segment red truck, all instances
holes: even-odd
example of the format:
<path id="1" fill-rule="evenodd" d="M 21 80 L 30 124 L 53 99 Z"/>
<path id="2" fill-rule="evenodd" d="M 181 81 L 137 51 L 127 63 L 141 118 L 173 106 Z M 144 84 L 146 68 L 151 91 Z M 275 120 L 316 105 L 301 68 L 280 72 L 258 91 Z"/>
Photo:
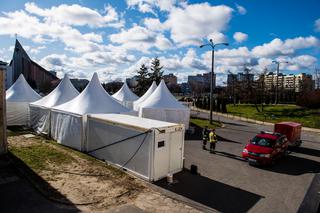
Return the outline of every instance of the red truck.
<path id="1" fill-rule="evenodd" d="M 290 146 L 300 146 L 302 142 L 301 139 L 301 131 L 302 127 L 300 123 L 290 122 L 279 122 L 274 125 L 274 132 L 284 134 L 282 135 L 286 135 L 287 138 Z"/>

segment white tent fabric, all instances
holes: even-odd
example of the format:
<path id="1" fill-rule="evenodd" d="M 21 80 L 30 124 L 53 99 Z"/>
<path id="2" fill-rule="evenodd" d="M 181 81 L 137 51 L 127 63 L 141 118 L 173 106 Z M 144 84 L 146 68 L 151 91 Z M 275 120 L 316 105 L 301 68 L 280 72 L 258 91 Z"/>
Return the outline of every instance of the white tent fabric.
<path id="1" fill-rule="evenodd" d="M 51 136 L 60 143 L 71 147 L 79 150 L 83 150 L 85 143 L 86 115 L 90 113 L 125 113 L 131 110 L 123 106 L 115 100 L 105 91 L 100 82 L 96 73 L 94 73 L 93 77 L 85 89 L 75 98 L 63 104 L 58 106 L 52 107 L 51 112 L 51 125 L 50 129 Z"/>
<path id="2" fill-rule="evenodd" d="M 137 100 L 133 102 L 133 108 L 135 111 L 139 111 L 139 108 L 141 104 L 142 103 L 156 90 L 157 86 L 155 81 L 154 80 L 152 84 L 149 88 L 143 96 L 142 96 Z"/>
<path id="3" fill-rule="evenodd" d="M 36 132 L 44 134 L 49 134 L 50 126 L 50 108 L 64 103 L 76 97 L 79 93 L 72 84 L 67 74 L 66 73 L 64 77 L 59 84 L 51 93 L 39 100 L 35 102 L 30 103 L 30 125 Z"/>
<path id="4" fill-rule="evenodd" d="M 133 109 L 133 102 L 139 99 L 139 97 L 132 92 L 128 86 L 126 82 L 125 81 L 123 85 L 120 89 L 120 90 L 113 95 L 111 96 L 120 102 L 123 105 L 130 109 Z"/>
<path id="5" fill-rule="evenodd" d="M 183 124 L 185 125 L 185 129 L 189 129 L 190 109 L 178 102 L 168 89 L 163 79 L 157 88 L 144 102 L 140 104 L 139 113 L 139 117 L 143 117 L 170 122 Z"/>
<path id="6" fill-rule="evenodd" d="M 21 74 L 14 84 L 6 91 L 6 95 L 7 123 L 8 126 L 19 125 L 29 125 L 29 103 L 40 99 L 42 97 L 34 91 L 27 82 L 22 74 Z"/>

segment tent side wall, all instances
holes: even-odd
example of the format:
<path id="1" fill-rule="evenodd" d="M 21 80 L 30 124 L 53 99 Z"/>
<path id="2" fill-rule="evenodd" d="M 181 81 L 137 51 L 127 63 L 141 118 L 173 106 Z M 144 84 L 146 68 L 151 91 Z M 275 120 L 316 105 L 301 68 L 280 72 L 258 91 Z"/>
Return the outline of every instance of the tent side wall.
<path id="1" fill-rule="evenodd" d="M 51 137 L 59 143 L 66 146 L 82 151 L 84 150 L 84 143 L 85 133 L 84 128 L 85 124 L 85 120 L 83 116 L 69 113 L 60 111 L 51 110 L 51 126 L 50 131 Z"/>
<path id="2" fill-rule="evenodd" d="M 13 102 L 7 101 L 6 105 L 7 113 L 7 126 L 16 126 L 14 125 L 23 126 L 29 126 L 29 116 L 30 118 L 29 111 L 29 103 L 27 102 Z"/>
<path id="3" fill-rule="evenodd" d="M 189 128 L 190 110 L 188 109 L 176 109 L 156 108 L 140 108 L 139 115 L 139 117 L 147 118 L 152 119 L 169 122 L 176 123 L 184 124 L 186 130 L 187 129 Z"/>
<path id="4" fill-rule="evenodd" d="M 144 179 L 148 180 L 152 180 L 151 173 L 151 159 L 154 137 L 154 131 L 144 134 L 145 130 L 130 128 L 101 120 L 88 116 L 87 125 L 87 136 L 86 149 L 89 153 L 91 155 L 99 159 L 105 160 L 117 166 L 126 168 L 127 170 Z M 90 151 L 103 146 L 112 144 L 112 143 L 140 134 L 141 135 L 107 147 L 90 153 Z"/>
<path id="5" fill-rule="evenodd" d="M 121 101 L 121 104 L 129 109 L 131 109 L 132 111 L 133 107 L 133 102 L 131 101 Z"/>
<path id="6" fill-rule="evenodd" d="M 30 126 L 38 133 L 49 135 L 50 133 L 50 110 L 49 108 L 31 105 L 29 105 L 30 111 Z"/>

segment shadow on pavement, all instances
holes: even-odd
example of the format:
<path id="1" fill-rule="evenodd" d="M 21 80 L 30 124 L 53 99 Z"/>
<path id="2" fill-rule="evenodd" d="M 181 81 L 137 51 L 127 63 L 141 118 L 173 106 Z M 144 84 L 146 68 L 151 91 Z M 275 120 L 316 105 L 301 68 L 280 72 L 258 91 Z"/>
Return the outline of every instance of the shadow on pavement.
<path id="1" fill-rule="evenodd" d="M 219 151 L 215 151 L 216 153 L 216 155 L 220 155 L 221 156 L 230 158 L 241 161 L 246 162 L 246 160 L 241 157 L 240 156 L 225 152 Z"/>
<path id="2" fill-rule="evenodd" d="M 240 142 L 236 141 L 225 138 L 218 135 L 217 136 L 218 142 L 221 143 L 221 142 L 224 143 L 225 142 L 230 143 L 243 144 Z"/>
<path id="3" fill-rule="evenodd" d="M 0 179 L 1 185 L 0 189 L 1 211 L 4 212 L 28 212 L 32 213 L 39 212 L 62 212 L 60 213 L 79 212 L 81 211 L 75 206 L 63 195 L 56 190 L 48 183 L 34 172 L 22 161 L 12 154 L 10 153 L 6 156 L 2 156 L 0 160 Z"/>
<path id="4" fill-rule="evenodd" d="M 319 173 L 320 171 L 320 162 L 304 158 L 302 158 L 295 156 L 290 155 L 285 159 L 283 159 L 272 167 L 270 168 L 264 168 L 267 170 L 274 172 L 286 174 L 291 175 L 300 175 L 308 173 Z"/>
<path id="5" fill-rule="evenodd" d="M 312 149 L 304 147 L 289 147 L 289 150 L 293 152 L 304 154 L 314 156 L 316 157 L 320 157 L 320 150 Z"/>
<path id="6" fill-rule="evenodd" d="M 193 127 L 194 127 L 194 134 L 186 133 L 185 138 L 185 140 L 202 140 L 202 131 L 203 129 L 197 125 L 193 124 L 189 125 Z M 218 135 L 217 134 L 217 138 L 219 142 L 223 142 L 234 143 L 241 144 L 241 142 L 235 141 L 222 137 Z"/>
<path id="7" fill-rule="evenodd" d="M 187 169 L 181 172 L 174 175 L 174 179 L 177 183 L 168 184 L 165 179 L 156 182 L 155 184 L 161 187 L 183 196 L 219 211 L 222 212 L 246 212 L 250 209 L 263 197 L 259 195 L 237 188 L 225 184 L 217 181 L 212 180 L 204 176 L 191 174 Z"/>

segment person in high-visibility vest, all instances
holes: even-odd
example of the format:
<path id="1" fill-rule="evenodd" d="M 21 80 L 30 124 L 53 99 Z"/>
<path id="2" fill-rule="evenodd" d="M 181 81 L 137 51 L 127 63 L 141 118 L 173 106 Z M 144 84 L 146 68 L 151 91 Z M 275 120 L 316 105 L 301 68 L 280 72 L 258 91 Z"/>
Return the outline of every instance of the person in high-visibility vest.
<path id="1" fill-rule="evenodd" d="M 215 132 L 215 129 L 212 129 L 209 134 L 210 151 L 210 153 L 215 153 L 215 148 L 217 140 L 217 136 Z"/>
<path id="2" fill-rule="evenodd" d="M 203 149 L 206 150 L 206 145 L 209 138 L 209 133 L 208 126 L 205 126 L 205 128 L 203 128 L 202 134 L 203 138 L 202 136 L 203 142 Z"/>

